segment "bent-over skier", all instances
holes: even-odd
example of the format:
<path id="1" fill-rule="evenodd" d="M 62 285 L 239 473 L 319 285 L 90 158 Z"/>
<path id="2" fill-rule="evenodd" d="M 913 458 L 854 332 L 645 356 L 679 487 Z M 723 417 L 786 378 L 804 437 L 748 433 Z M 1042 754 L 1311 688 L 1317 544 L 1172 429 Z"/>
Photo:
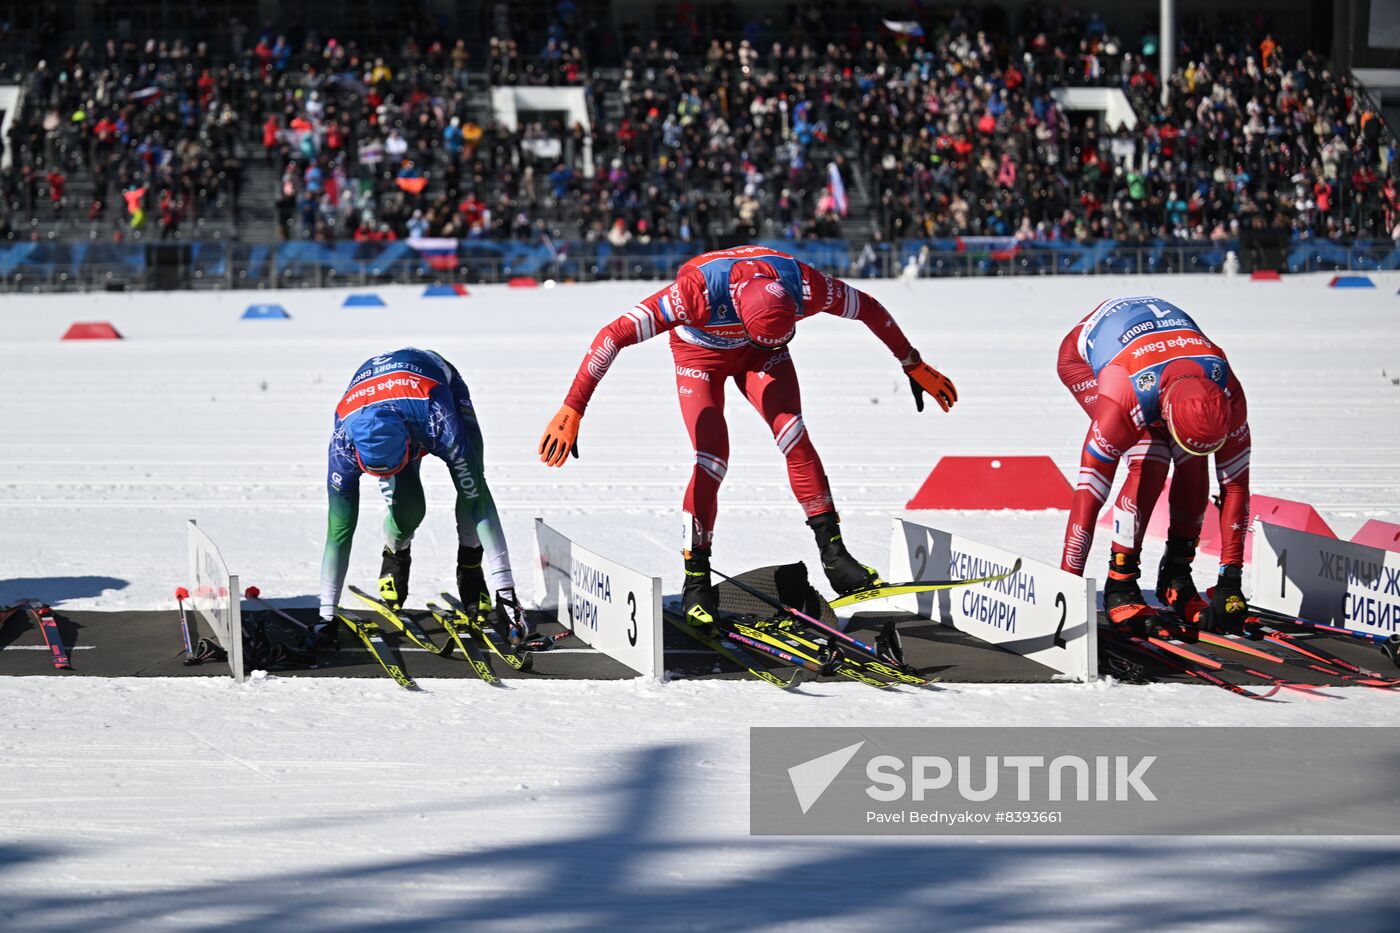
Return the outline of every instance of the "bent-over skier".
<path id="1" fill-rule="evenodd" d="M 1108 496 L 1119 461 L 1126 458 L 1130 469 L 1114 509 L 1114 533 L 1103 605 L 1110 621 L 1138 630 L 1154 616 L 1139 588 L 1140 554 L 1146 526 L 1172 465 L 1169 536 L 1158 573 L 1156 595 L 1184 619 L 1218 630 L 1239 631 L 1246 615 L 1241 583 L 1251 443 L 1245 394 L 1224 353 L 1183 310 L 1157 297 L 1130 297 L 1107 300 L 1077 324 L 1061 342 L 1057 374 L 1092 420 L 1081 451 L 1080 470 L 1064 540 L 1062 568 L 1082 576 L 1100 508 Z M 1221 492 L 1221 564 L 1210 604 L 1200 597 L 1190 574 L 1211 487 L 1207 462 L 1213 453 Z"/>
<path id="2" fill-rule="evenodd" d="M 683 264 L 675 280 L 599 331 L 579 368 L 564 403 L 547 428 L 538 447 L 542 462 L 560 467 L 574 448 L 580 421 L 594 391 L 621 349 L 669 331 L 681 411 L 693 445 L 695 462 L 683 502 L 686 520 L 684 610 L 690 622 L 702 626 L 714 620 L 717 599 L 710 581 L 710 558 L 718 505 L 718 490 L 727 470 L 729 442 L 724 412 L 724 385 L 731 379 L 768 425 L 786 461 L 791 488 L 815 535 L 826 577 L 837 593 L 845 594 L 879 583 L 877 572 L 855 561 L 842 542 L 834 501 L 822 464 L 803 422 L 798 376 L 788 346 L 798 322 L 821 312 L 861 321 L 890 349 L 908 375 L 919 411 L 926 391 L 947 412 L 958 398 L 953 383 L 922 360 L 886 309 L 872 297 L 781 252 L 758 246 L 746 246 L 702 254 Z"/>
<path id="3" fill-rule="evenodd" d="M 388 504 L 379 588 L 383 600 L 400 607 L 408 591 L 412 537 L 425 516 L 426 508 L 419 460 L 430 453 L 446 462 L 456 493 L 456 517 L 458 536 L 457 582 L 462 603 L 470 609 L 487 609 L 493 591 L 499 623 L 524 633 L 525 625 L 515 591 L 506 541 L 484 471 L 483 439 L 467 386 L 458 371 L 436 352 L 405 347 L 373 358 L 360 365 L 336 408 L 328 455 L 329 518 L 321 575 L 320 622 L 313 631 L 318 640 L 335 639 L 335 613 L 345 580 L 358 515 L 360 474 L 375 476 Z"/>

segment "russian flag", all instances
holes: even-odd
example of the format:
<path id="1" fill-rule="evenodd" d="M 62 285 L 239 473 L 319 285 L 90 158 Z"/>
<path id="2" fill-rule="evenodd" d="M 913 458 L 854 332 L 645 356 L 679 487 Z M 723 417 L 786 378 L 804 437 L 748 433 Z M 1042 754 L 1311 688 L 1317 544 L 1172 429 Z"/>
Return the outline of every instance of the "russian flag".
<path id="1" fill-rule="evenodd" d="M 137 103 L 148 104 L 160 99 L 162 95 L 161 88 L 152 86 L 128 93 L 127 97 L 130 102 Z"/>
<path id="2" fill-rule="evenodd" d="M 842 216 L 847 216 L 849 207 L 847 193 L 838 166 L 831 161 L 828 165 L 828 189 L 832 196 L 838 213 Z"/>
<path id="3" fill-rule="evenodd" d="M 410 238 L 407 242 L 434 270 L 447 271 L 455 269 L 457 265 L 457 238 Z"/>
<path id="4" fill-rule="evenodd" d="M 1019 249 L 1020 243 L 1014 236 L 966 236 L 957 238 L 957 252 L 985 252 L 992 261 L 1007 261 L 1015 257 Z"/>

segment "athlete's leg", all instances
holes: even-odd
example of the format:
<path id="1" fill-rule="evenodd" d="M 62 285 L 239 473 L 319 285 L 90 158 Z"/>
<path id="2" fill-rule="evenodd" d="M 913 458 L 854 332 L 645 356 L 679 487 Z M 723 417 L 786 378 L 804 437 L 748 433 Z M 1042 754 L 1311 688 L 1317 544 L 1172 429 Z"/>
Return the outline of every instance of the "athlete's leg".
<path id="1" fill-rule="evenodd" d="M 718 508 L 718 492 L 727 470 L 729 443 L 724 413 L 724 383 L 731 371 L 733 361 L 725 354 L 693 347 L 680 341 L 673 341 L 678 399 L 694 452 L 694 464 L 683 502 L 684 522 L 682 549 L 684 561 L 683 607 L 686 619 L 693 624 L 704 626 L 713 623 L 718 610 L 716 593 L 711 584 L 710 556 Z"/>
<path id="2" fill-rule="evenodd" d="M 718 510 L 718 492 L 727 471 L 729 440 L 724 414 L 724 385 L 730 367 L 718 351 L 704 351 L 682 345 L 673 347 L 676 364 L 677 389 L 681 412 L 694 450 L 694 464 L 683 502 L 686 519 L 684 550 L 707 550 L 711 546 Z"/>
<path id="3" fill-rule="evenodd" d="M 505 536 L 494 500 L 485 476 L 484 457 L 484 442 L 477 418 L 469 402 L 458 406 L 464 429 L 464 461 L 449 469 L 457 491 L 455 510 L 459 543 L 459 572 L 464 557 L 475 558 L 478 569 L 484 562 L 487 584 L 492 591 L 513 588 L 513 575 Z"/>
<path id="4" fill-rule="evenodd" d="M 1173 478 L 1169 498 L 1170 519 L 1165 550 L 1159 565 L 1156 592 L 1160 599 L 1188 621 L 1194 621 L 1206 604 L 1199 594 L 1192 577 L 1192 567 L 1209 492 L 1209 457 L 1191 456 L 1169 438 L 1167 447 L 1174 462 Z"/>
<path id="5" fill-rule="evenodd" d="M 748 369 L 740 377 L 747 398 L 768 424 L 786 461 L 792 490 L 807 516 L 820 552 L 822 567 L 832 587 L 841 594 L 857 591 L 879 582 L 879 576 L 873 569 L 859 563 L 848 552 L 843 541 L 831 491 L 822 464 L 803 422 L 798 378 L 789 350 L 755 351 Z"/>
<path id="6" fill-rule="evenodd" d="M 1115 550 L 1136 551 L 1141 545 L 1143 531 L 1161 487 L 1161 481 L 1150 477 L 1144 487 L 1142 471 L 1150 456 L 1155 457 L 1151 436 L 1146 432 L 1140 442 L 1125 454 L 1127 467 L 1124 485 L 1114 507 L 1114 529 L 1113 544 Z M 1079 353 L 1078 342 L 1080 327 L 1076 326 L 1062 340 L 1057 357 L 1057 376 L 1092 421 L 1098 396 L 1098 380 L 1092 368 Z M 1162 455 L 1163 467 L 1168 462 L 1164 451 Z M 1143 493 L 1150 495 L 1151 502 L 1144 501 Z"/>
<path id="7" fill-rule="evenodd" d="M 1126 454 L 1127 467 L 1125 480 L 1114 508 L 1113 550 L 1135 552 L 1140 551 L 1148 522 L 1165 481 L 1170 462 L 1167 441 L 1163 432 L 1149 430 Z M 1077 325 L 1061 342 L 1057 359 L 1057 375 L 1078 404 L 1092 419 L 1098 396 L 1098 382 L 1093 370 L 1078 352 L 1079 329 Z"/>
<path id="8" fill-rule="evenodd" d="M 1125 454 L 1128 464 L 1126 479 L 1114 506 L 1114 525 L 1113 544 L 1115 550 L 1140 551 L 1151 515 L 1163 488 L 1171 461 L 1167 440 L 1158 431 L 1150 430 Z"/>
<path id="9" fill-rule="evenodd" d="M 379 486 L 389 506 L 384 522 L 385 548 L 382 555 L 378 585 L 380 597 L 395 606 L 401 606 L 407 596 L 411 565 L 411 545 L 413 536 L 425 516 L 426 509 L 420 471 L 421 460 L 414 458 L 397 474 L 379 479 Z"/>
<path id="10" fill-rule="evenodd" d="M 406 549 L 411 543 L 414 534 L 425 516 L 426 508 L 420 472 L 421 460 L 414 458 L 402 470 L 391 476 L 379 478 L 379 485 L 389 507 L 384 522 L 385 545 L 390 550 L 396 552 Z"/>
<path id="11" fill-rule="evenodd" d="M 752 367 L 738 377 L 746 396 L 768 425 L 779 448 L 786 460 L 790 484 L 796 498 L 808 517 L 834 511 L 834 503 L 822 463 L 803 421 L 798 377 L 788 348 L 776 351 L 756 351 Z"/>
<path id="12" fill-rule="evenodd" d="M 1174 462 L 1173 479 L 1169 495 L 1170 522 L 1169 533 L 1172 537 L 1194 541 L 1199 538 L 1210 491 L 1209 457 L 1190 455 L 1173 442 L 1171 446 L 1171 455 Z"/>

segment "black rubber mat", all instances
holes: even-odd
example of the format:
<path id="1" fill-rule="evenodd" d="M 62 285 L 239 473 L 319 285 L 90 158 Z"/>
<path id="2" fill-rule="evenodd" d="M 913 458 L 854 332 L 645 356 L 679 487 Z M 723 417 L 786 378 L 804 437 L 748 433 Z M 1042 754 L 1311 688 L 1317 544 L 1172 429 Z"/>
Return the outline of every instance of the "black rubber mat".
<path id="1" fill-rule="evenodd" d="M 1027 683 L 1052 681 L 1058 673 L 1042 664 L 908 612 L 856 612 L 847 627 L 846 631 L 870 645 L 887 622 L 893 622 L 901 636 L 907 662 L 918 668 L 921 674 L 940 677 L 945 682 L 974 683 Z M 834 626 L 841 624 L 827 602 L 810 585 L 804 563 L 758 568 L 735 578 L 769 597 Z M 776 611 L 770 604 L 725 581 L 717 587 L 721 610 L 770 617 Z"/>
<path id="2" fill-rule="evenodd" d="M 59 611 L 54 612 L 74 669 L 60 672 L 53 667 L 39 631 L 23 613 L 14 615 L 0 627 L 0 676 L 228 676 L 226 663 L 186 666 L 176 611 Z M 1052 681 L 1055 671 L 958 631 L 906 613 L 864 611 L 853 616 L 848 631 L 868 643 L 891 620 L 900 632 L 907 660 L 925 674 L 955 683 L 1027 683 Z M 1330 685 L 1342 682 L 1324 672 L 1311 669 L 1285 649 L 1265 642 L 1250 644 L 1287 662 L 1273 663 L 1227 649 L 1198 645 L 1193 649 L 1224 663 L 1221 678 L 1244 685 L 1265 682 L 1249 670 L 1306 684 Z M 503 664 L 494 665 L 503 677 L 550 677 L 566 679 L 624 679 L 636 676 L 628 668 L 570 638 L 560 641 L 556 650 L 536 654 L 533 673 L 517 673 Z M 828 604 L 806 585 L 806 568 L 799 564 L 755 569 L 738 578 L 755 589 L 833 624 L 837 621 Z M 665 632 L 667 670 L 682 677 L 743 677 L 747 675 L 667 626 Z M 346 630 L 341 633 L 342 650 L 315 669 L 271 669 L 285 676 L 384 677 L 371 657 Z M 1101 639 L 1101 672 L 1123 680 L 1193 682 L 1189 676 L 1137 655 L 1113 650 L 1108 639 Z M 1367 641 L 1310 634 L 1303 641 L 1389 678 L 1400 678 L 1400 670 Z M 385 639 L 398 650 L 406 669 L 416 678 L 473 676 L 461 660 L 434 656 L 390 632 Z M 771 617 L 772 607 L 726 582 L 719 587 L 720 606 L 727 611 Z M 298 628 L 268 614 L 266 632 L 274 640 L 294 644 L 301 640 Z M 543 632 L 561 631 L 551 616 L 531 614 Z M 430 616 L 422 618 L 423 626 L 440 644 L 446 637 Z M 286 611 L 306 623 L 314 619 L 315 609 L 297 608 Z M 245 606 L 244 623 L 251 628 L 262 614 Z"/>
<path id="3" fill-rule="evenodd" d="M 903 643 L 906 660 L 928 676 L 937 675 L 947 683 L 1032 683 L 1051 682 L 1061 675 L 1054 669 L 953 628 L 910 613 L 889 611 L 856 613 L 846 630 L 869 643 L 887 622 L 894 622 Z"/>

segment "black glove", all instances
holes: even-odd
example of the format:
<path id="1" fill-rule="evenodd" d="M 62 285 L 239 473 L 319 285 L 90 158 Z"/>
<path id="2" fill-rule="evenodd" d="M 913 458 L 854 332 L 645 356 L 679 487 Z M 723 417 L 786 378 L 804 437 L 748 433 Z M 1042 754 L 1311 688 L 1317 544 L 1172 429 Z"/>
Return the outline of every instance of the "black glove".
<path id="1" fill-rule="evenodd" d="M 1199 615 L 1199 624 L 1202 629 L 1225 634 L 1243 634 L 1248 613 L 1247 605 L 1242 592 L 1241 577 L 1241 566 L 1226 565 L 1221 568 L 1217 583 L 1211 592 L 1211 602 Z"/>
<path id="2" fill-rule="evenodd" d="M 495 597 L 495 608 L 497 627 L 507 638 L 511 645 L 520 644 L 529 633 L 528 626 L 513 587 L 496 590 Z"/>

